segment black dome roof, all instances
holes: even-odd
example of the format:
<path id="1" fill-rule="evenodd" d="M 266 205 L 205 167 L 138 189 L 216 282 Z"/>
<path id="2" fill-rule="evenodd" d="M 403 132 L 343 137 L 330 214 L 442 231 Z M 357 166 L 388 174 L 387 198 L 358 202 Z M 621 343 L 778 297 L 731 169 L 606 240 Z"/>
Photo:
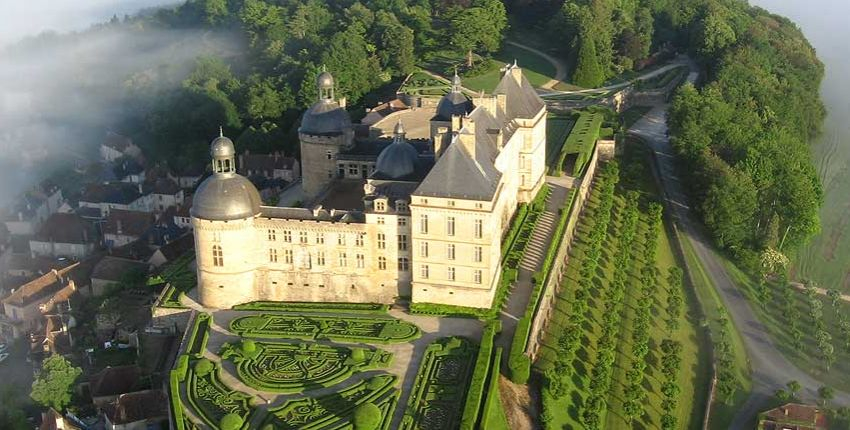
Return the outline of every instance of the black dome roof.
<path id="1" fill-rule="evenodd" d="M 471 101 L 468 99 L 461 92 L 451 92 L 442 97 L 437 107 L 436 117 L 442 120 L 449 121 L 455 115 L 462 116 L 472 111 L 473 106 Z"/>
<path id="2" fill-rule="evenodd" d="M 307 110 L 303 116 L 299 132 L 312 135 L 338 135 L 342 134 L 352 126 L 351 118 L 347 111 L 339 106 L 339 104 L 331 100 L 325 99 L 314 104 L 311 108 Z"/>

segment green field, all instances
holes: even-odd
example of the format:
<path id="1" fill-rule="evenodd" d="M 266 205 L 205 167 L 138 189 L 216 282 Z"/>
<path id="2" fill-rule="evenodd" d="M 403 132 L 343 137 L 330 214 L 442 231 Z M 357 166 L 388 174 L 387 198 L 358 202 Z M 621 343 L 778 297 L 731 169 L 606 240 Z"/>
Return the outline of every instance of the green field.
<path id="1" fill-rule="evenodd" d="M 574 372 L 568 381 L 568 394 L 543 406 L 551 411 L 551 418 L 545 428 L 560 429 L 576 429 L 585 428 L 580 418 L 581 403 L 588 399 L 591 370 L 597 363 L 597 347 L 599 343 L 606 306 L 606 290 L 613 279 L 616 268 L 614 259 L 626 204 L 625 193 L 630 190 L 642 191 L 640 216 L 635 241 L 627 246 L 642 247 L 647 227 L 646 204 L 656 198 L 654 187 L 642 158 L 636 158 L 634 153 L 620 169 L 624 179 L 616 191 L 609 230 L 595 280 L 596 290 L 591 293 L 590 305 L 583 328 L 581 346 L 572 365 Z M 663 322 L 666 317 L 667 282 L 665 276 L 660 276 L 652 307 L 653 321 L 650 326 L 649 354 L 645 358 L 647 364 L 644 375 L 644 386 L 647 396 L 643 406 L 645 413 L 629 426 L 622 412 L 626 373 L 632 366 L 631 336 L 639 293 L 637 278 L 630 278 L 626 288 L 615 358 L 611 387 L 607 401 L 607 412 L 602 421 L 602 428 L 628 428 L 651 429 L 660 428 L 661 404 L 662 397 L 660 387 L 663 378 L 658 364 L 661 340 L 670 336 Z M 688 304 L 684 319 L 671 338 L 681 343 L 683 361 L 680 369 L 678 383 L 682 390 L 676 414 L 680 428 L 700 428 L 707 391 L 708 362 L 705 349 L 700 347 L 697 320 L 690 295 L 682 292 Z M 591 196 L 579 225 L 566 272 L 566 282 L 555 305 L 555 315 L 550 321 L 536 366 L 540 372 L 552 368 L 558 355 L 557 341 L 567 325 L 580 269 L 588 244 L 586 238 L 596 218 L 594 214 L 600 203 L 598 188 Z M 657 242 L 655 266 L 663 275 L 669 268 L 676 265 L 667 236 L 662 231 Z M 637 254 L 636 265 L 641 266 L 647 263 Z M 646 156 L 642 151 L 637 157 Z"/>
<path id="2" fill-rule="evenodd" d="M 501 79 L 500 69 L 506 64 L 511 64 L 516 60 L 518 65 L 523 68 L 523 74 L 533 86 L 539 87 L 554 78 L 556 71 L 554 66 L 544 58 L 530 51 L 506 43 L 502 50 L 490 59 L 485 72 L 472 77 L 463 78 L 463 86 L 477 92 L 481 90 L 488 92 L 492 91 Z"/>

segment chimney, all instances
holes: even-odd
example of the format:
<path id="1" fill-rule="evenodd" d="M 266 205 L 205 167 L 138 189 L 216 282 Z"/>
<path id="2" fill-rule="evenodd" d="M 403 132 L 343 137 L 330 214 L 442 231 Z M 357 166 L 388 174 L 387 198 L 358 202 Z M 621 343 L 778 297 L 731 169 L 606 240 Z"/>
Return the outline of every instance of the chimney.
<path id="1" fill-rule="evenodd" d="M 458 141 L 470 155 L 472 159 L 476 159 L 475 140 L 475 135 L 466 131 L 465 131 L 458 134 Z"/>
<path id="2" fill-rule="evenodd" d="M 461 128 L 461 117 L 457 115 L 452 115 L 451 122 L 451 130 L 456 132 L 460 130 Z"/>
<path id="3" fill-rule="evenodd" d="M 444 152 L 450 141 L 450 133 L 448 128 L 442 126 L 437 128 L 437 132 L 434 138 L 434 145 L 435 161 L 439 159 L 440 155 Z"/>
<path id="4" fill-rule="evenodd" d="M 118 220 L 116 220 L 116 229 L 118 234 L 123 234 L 122 223 L 120 219 Z"/>
<path id="5" fill-rule="evenodd" d="M 144 194 L 143 189 L 143 187 L 142 182 L 139 182 L 138 185 L 138 192 L 143 195 Z"/>

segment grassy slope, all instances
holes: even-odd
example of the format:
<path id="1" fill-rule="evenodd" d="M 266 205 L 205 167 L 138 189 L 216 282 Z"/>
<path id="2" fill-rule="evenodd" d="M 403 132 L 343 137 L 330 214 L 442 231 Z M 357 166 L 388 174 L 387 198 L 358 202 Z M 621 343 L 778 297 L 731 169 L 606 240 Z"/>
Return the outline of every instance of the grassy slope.
<path id="1" fill-rule="evenodd" d="M 674 337 L 684 346 L 682 370 L 680 381 L 683 390 L 678 415 L 683 428 L 700 428 L 706 393 L 708 364 L 699 350 L 694 313 L 687 314 L 688 323 L 682 323 Z M 660 424 L 660 388 L 662 375 L 658 363 L 660 342 L 667 335 L 663 320 L 666 297 L 666 270 L 675 263 L 666 234 L 661 234 L 659 239 L 656 265 L 661 272 L 659 289 L 653 313 L 659 316 L 652 325 L 651 348 L 645 381 L 651 391 L 646 408 L 647 414 L 635 424 L 634 428 L 657 428 Z M 597 295 L 593 300 L 582 348 L 577 354 L 578 360 L 573 364 L 578 373 L 573 376 L 569 394 L 558 401 L 553 409 L 567 412 L 554 416 L 549 428 L 582 428 L 578 418 L 579 410 L 577 406 L 587 395 L 588 375 L 594 363 L 604 304 L 602 298 Z M 608 400 L 609 406 L 605 428 L 624 428 L 629 427 L 621 415 L 625 373 L 631 366 L 630 350 L 631 334 L 629 330 L 634 312 L 633 307 L 639 293 L 634 281 L 627 290 L 625 317 L 613 376 L 612 393 Z M 537 366 L 542 369 L 550 367 L 557 352 L 554 345 L 568 315 L 572 293 L 578 273 L 577 263 L 581 261 L 585 245 L 580 238 L 574 245 L 570 255 L 574 264 L 568 264 L 566 274 L 568 281 L 556 304 L 556 313 L 547 332 Z M 616 249 L 616 234 L 624 201 L 621 197 L 617 197 L 608 240 L 603 249 Z M 602 268 L 596 281 L 598 286 L 608 285 L 613 275 L 612 257 L 610 253 L 603 256 Z M 579 225 L 579 237 L 588 232 L 593 221 L 593 211 L 598 202 L 592 195 L 587 210 Z M 650 194 L 656 192 L 644 173 L 639 187 Z M 646 224 L 642 218 L 636 240 L 642 245 Z M 639 258 L 638 265 L 646 263 Z"/>
<path id="2" fill-rule="evenodd" d="M 518 65 L 523 68 L 524 75 L 534 87 L 538 87 L 547 82 L 555 76 L 555 67 L 544 58 L 530 51 L 511 45 L 505 44 L 502 50 L 494 55 L 488 66 L 488 71 L 477 76 L 462 79 L 464 87 L 477 91 L 482 90 L 489 92 L 495 88 L 501 77 L 500 68 L 516 60 Z"/>

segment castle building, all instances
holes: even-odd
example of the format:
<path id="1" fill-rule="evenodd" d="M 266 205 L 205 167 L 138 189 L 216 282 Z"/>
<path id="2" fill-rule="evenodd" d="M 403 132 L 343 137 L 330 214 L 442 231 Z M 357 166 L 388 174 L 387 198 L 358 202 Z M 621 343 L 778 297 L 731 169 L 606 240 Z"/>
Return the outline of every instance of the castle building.
<path id="1" fill-rule="evenodd" d="M 357 139 L 343 99 L 334 100 L 334 79 L 327 71 L 318 75 L 318 101 L 305 113 L 300 126 L 302 185 L 307 200 L 301 208 L 262 206 L 259 194 L 250 181 L 236 173 L 236 153 L 233 141 L 221 135 L 211 143 L 213 174 L 198 187 L 191 211 L 191 222 L 194 226 L 200 303 L 208 307 L 223 308 L 254 300 L 361 302 L 390 303 L 398 297 L 410 297 L 412 301 L 479 307 L 491 306 L 501 271 L 501 240 L 519 203 L 530 201 L 545 182 L 546 107 L 516 64 L 505 67 L 502 79 L 492 95 L 469 99 L 463 94 L 460 79 L 455 75 L 451 91 L 438 103 L 430 123 L 428 139 L 407 139 L 403 123 L 397 122 L 392 139 Z"/>

